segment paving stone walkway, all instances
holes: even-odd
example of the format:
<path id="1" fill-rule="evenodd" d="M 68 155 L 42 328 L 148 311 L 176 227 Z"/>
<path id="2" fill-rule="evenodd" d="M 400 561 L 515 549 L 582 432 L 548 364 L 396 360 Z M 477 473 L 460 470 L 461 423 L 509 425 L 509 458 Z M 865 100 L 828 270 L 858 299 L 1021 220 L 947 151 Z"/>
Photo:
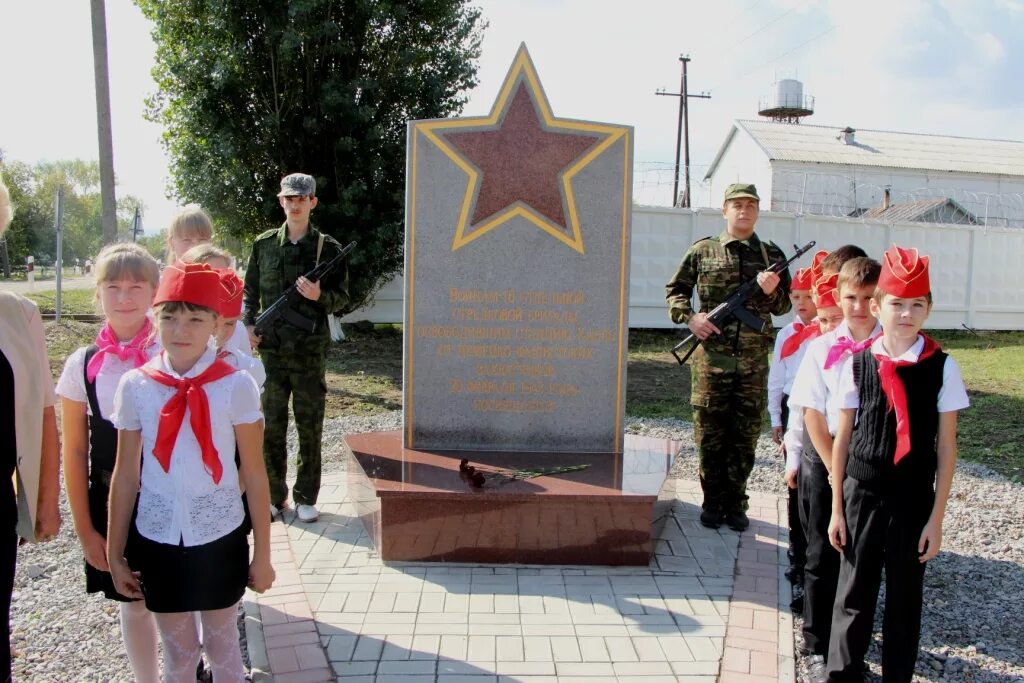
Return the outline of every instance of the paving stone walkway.
<path id="1" fill-rule="evenodd" d="M 751 498 L 751 527 L 744 533 L 703 528 L 698 521 L 700 492 L 697 482 L 677 481 L 677 498 L 649 568 L 524 565 L 511 566 L 425 563 L 382 563 L 347 497 L 345 472 L 325 476 L 320 496 L 321 519 L 312 525 L 298 522 L 292 513 L 272 525 L 272 554 L 278 578 L 273 589 L 262 596 L 246 595 L 246 634 L 255 680 L 291 683 L 343 680 L 355 683 L 586 683 L 729 683 L 793 683 L 792 618 L 779 608 L 781 595 L 789 595 L 783 576 L 786 537 L 784 500 L 758 494 Z"/>

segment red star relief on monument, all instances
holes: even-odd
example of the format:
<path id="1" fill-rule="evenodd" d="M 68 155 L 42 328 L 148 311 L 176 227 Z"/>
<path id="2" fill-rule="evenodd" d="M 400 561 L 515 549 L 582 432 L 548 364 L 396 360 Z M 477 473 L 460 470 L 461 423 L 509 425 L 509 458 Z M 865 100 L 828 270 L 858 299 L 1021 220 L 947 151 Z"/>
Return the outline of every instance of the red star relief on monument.
<path id="1" fill-rule="evenodd" d="M 517 202 L 522 202 L 564 230 L 568 229 L 560 180 L 561 173 L 589 148 L 604 137 L 574 133 L 554 132 L 541 123 L 529 88 L 520 81 L 500 118 L 497 126 L 489 130 L 441 133 L 449 143 L 482 173 L 469 224 L 475 226 Z"/>

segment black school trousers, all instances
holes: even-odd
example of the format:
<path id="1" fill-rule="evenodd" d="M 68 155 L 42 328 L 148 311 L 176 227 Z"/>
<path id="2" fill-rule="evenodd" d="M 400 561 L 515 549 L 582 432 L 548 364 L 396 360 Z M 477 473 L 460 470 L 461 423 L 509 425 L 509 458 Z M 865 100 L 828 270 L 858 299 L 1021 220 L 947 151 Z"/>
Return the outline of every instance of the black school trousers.
<path id="1" fill-rule="evenodd" d="M 907 683 L 911 682 L 918 653 L 925 565 L 918 560 L 918 542 L 933 507 L 934 493 L 931 482 L 907 483 L 882 482 L 869 484 L 847 477 L 843 483 L 844 505 L 848 535 L 841 561 L 839 583 L 833 610 L 831 640 L 827 663 L 831 681 L 861 681 L 862 663 L 870 642 L 881 577 L 884 568 L 886 583 L 886 592 L 882 636 L 882 667 L 884 683 Z"/>
<path id="2" fill-rule="evenodd" d="M 830 544 L 828 534 L 832 505 L 832 491 L 828 481 L 828 471 L 820 457 L 805 439 L 799 476 L 799 490 L 800 518 L 806 538 L 806 557 L 804 567 L 804 588 L 803 633 L 805 646 L 809 653 L 827 656 L 832 625 L 832 615 L 839 573 L 840 555 Z"/>
<path id="3" fill-rule="evenodd" d="M 789 552 L 790 565 L 802 569 L 805 563 L 807 541 L 800 518 L 799 499 L 799 484 L 796 488 L 788 488 L 788 494 L 787 507 L 790 545 Z M 787 394 L 782 395 L 781 419 L 784 431 L 788 425 L 789 411 Z M 799 467 L 796 480 L 799 482 Z"/>

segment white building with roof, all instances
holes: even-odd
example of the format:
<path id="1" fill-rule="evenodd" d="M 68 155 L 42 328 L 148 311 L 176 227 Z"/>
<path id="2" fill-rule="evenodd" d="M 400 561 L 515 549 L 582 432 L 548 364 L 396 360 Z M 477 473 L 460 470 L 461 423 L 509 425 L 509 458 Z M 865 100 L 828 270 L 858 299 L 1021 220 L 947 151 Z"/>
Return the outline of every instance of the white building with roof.
<path id="1" fill-rule="evenodd" d="M 735 120 L 703 180 L 710 181 L 711 198 L 721 197 L 728 183 L 755 182 L 765 210 L 837 216 L 857 216 L 880 221 L 910 220 L 950 222 L 1024 228 L 1024 142 L 844 128 L 760 120 Z"/>

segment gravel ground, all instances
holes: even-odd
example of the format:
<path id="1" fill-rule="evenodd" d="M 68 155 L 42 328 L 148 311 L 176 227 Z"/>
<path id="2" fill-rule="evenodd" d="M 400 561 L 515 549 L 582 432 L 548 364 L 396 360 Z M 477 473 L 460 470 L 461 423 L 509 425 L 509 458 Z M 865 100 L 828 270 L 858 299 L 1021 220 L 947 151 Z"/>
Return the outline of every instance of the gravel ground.
<path id="1" fill-rule="evenodd" d="M 915 681 L 997 683 L 1024 683 L 1024 631 L 1019 622 L 1024 609 L 1024 488 L 979 465 L 960 463 L 946 517 L 943 553 L 930 564 L 926 576 L 921 658 Z M 121 643 L 116 606 L 101 597 L 85 595 L 80 550 L 72 528 L 66 503 L 62 502 L 65 523 L 58 538 L 44 545 L 25 545 L 20 549 L 11 614 L 15 680 L 31 681 L 129 681 L 131 676 Z M 335 471 L 343 466 L 342 436 L 347 433 L 401 429 L 401 413 L 393 412 L 370 417 L 338 418 L 324 423 L 324 471 Z M 677 439 L 686 444 L 672 471 L 672 477 L 695 479 L 697 475 L 691 425 L 677 420 L 643 420 L 629 418 L 627 432 Z M 761 440 L 749 485 L 750 489 L 783 494 L 782 463 L 767 438 Z M 879 673 L 877 643 L 868 656 L 874 673 Z M 295 428 L 289 434 L 290 451 L 295 453 Z"/>

